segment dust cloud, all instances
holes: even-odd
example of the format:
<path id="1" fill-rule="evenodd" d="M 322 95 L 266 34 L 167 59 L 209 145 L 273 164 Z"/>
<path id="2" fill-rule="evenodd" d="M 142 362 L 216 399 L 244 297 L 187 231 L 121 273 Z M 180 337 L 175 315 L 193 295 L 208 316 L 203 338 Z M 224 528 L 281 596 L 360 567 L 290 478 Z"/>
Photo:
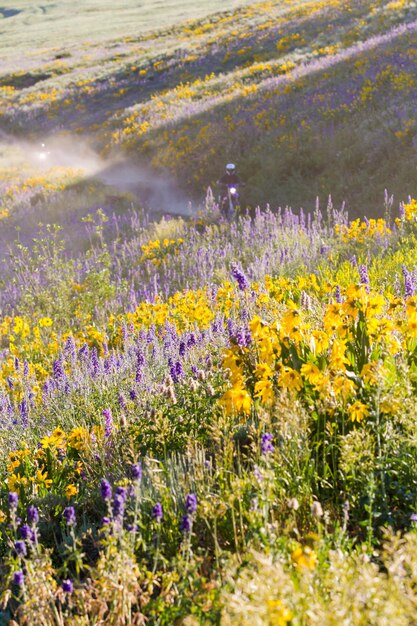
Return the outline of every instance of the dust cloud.
<path id="1" fill-rule="evenodd" d="M 190 201 L 169 176 L 164 176 L 132 160 L 116 154 L 105 158 L 95 152 L 84 139 L 67 136 L 50 137 L 34 142 L 10 136 L 0 131 L 0 190 L 1 188 L 1 169 L 20 168 L 24 171 L 29 166 L 32 172 L 45 173 L 52 168 L 61 167 L 74 169 L 81 172 L 85 179 L 98 180 L 117 192 L 130 193 L 137 199 L 139 205 L 147 209 L 151 213 L 164 213 L 174 215 L 190 216 L 193 212 Z"/>

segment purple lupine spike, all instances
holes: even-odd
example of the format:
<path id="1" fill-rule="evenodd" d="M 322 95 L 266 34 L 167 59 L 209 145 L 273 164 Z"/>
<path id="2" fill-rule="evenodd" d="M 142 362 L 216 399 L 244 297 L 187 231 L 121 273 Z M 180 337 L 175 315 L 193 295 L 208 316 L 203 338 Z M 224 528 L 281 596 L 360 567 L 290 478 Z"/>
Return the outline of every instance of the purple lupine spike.
<path id="1" fill-rule="evenodd" d="M 163 517 L 163 511 L 162 506 L 160 502 L 157 502 L 152 508 L 152 519 L 156 521 L 158 523 L 160 523 Z"/>
<path id="2" fill-rule="evenodd" d="M 38 510 L 35 506 L 31 505 L 28 507 L 27 514 L 28 522 L 35 525 L 38 523 L 39 519 L 39 514 Z"/>
<path id="3" fill-rule="evenodd" d="M 181 340 L 179 344 L 179 355 L 182 359 L 185 356 L 186 352 L 186 344 L 184 340 Z"/>
<path id="4" fill-rule="evenodd" d="M 63 516 L 68 526 L 74 526 L 76 522 L 76 516 L 74 507 L 70 506 L 65 508 L 63 512 Z"/>
<path id="5" fill-rule="evenodd" d="M 179 379 L 177 373 L 176 365 L 170 357 L 168 360 L 168 363 L 171 377 L 174 383 L 178 383 L 179 381 Z"/>
<path id="6" fill-rule="evenodd" d="M 23 374 L 26 379 L 29 375 L 29 364 L 27 360 L 25 360 L 23 366 Z"/>
<path id="7" fill-rule="evenodd" d="M 358 266 L 358 270 L 360 278 L 360 283 L 365 286 L 367 292 L 368 290 L 369 292 L 370 285 L 369 280 L 368 269 L 366 265 L 365 264 L 361 264 Z"/>
<path id="8" fill-rule="evenodd" d="M 118 403 L 121 409 L 126 410 L 127 408 L 126 401 L 123 394 L 121 392 L 118 396 Z"/>
<path id="9" fill-rule="evenodd" d="M 64 353 L 72 362 L 76 362 L 77 354 L 75 341 L 71 334 L 69 335 L 66 341 L 64 349 Z"/>
<path id="10" fill-rule="evenodd" d="M 131 473 L 132 479 L 136 482 L 140 481 L 142 476 L 142 467 L 140 462 L 137 462 L 131 466 Z"/>
<path id="11" fill-rule="evenodd" d="M 113 501 L 113 514 L 115 518 L 123 518 L 125 509 L 125 504 L 127 496 L 127 490 L 121 487 L 118 487 L 115 495 Z"/>
<path id="12" fill-rule="evenodd" d="M 342 303 L 341 289 L 339 284 L 338 286 L 337 284 L 335 292 L 335 298 L 337 303 Z"/>
<path id="13" fill-rule="evenodd" d="M 230 317 L 227 321 L 227 326 L 229 337 L 233 337 L 235 335 L 236 331 L 236 326 L 234 322 Z"/>
<path id="14" fill-rule="evenodd" d="M 24 398 L 23 398 L 19 405 L 19 412 L 22 424 L 22 425 L 27 426 L 28 426 L 29 422 L 29 405 L 26 399 Z"/>
<path id="15" fill-rule="evenodd" d="M 402 270 L 404 281 L 405 298 L 413 297 L 414 293 L 414 283 L 412 273 L 408 271 L 405 265 L 402 265 Z"/>
<path id="16" fill-rule="evenodd" d="M 14 367 L 16 372 L 19 372 L 20 370 L 20 362 L 17 356 L 16 358 L 15 356 L 14 361 Z"/>
<path id="17" fill-rule="evenodd" d="M 145 366 L 146 362 L 145 357 L 142 351 L 138 350 L 136 354 L 136 358 L 137 366 L 141 368 Z"/>
<path id="18" fill-rule="evenodd" d="M 25 524 L 20 527 L 19 532 L 22 539 L 31 543 L 35 542 L 35 534 L 33 530 L 29 525 Z"/>
<path id="19" fill-rule="evenodd" d="M 104 479 L 102 479 L 101 484 L 101 496 L 103 500 L 110 500 L 112 496 L 112 489 L 110 484 L 108 480 Z"/>
<path id="20" fill-rule="evenodd" d="M 78 352 L 78 356 L 80 360 L 80 361 L 85 362 L 89 359 L 89 346 L 85 343 L 84 343 Z"/>
<path id="21" fill-rule="evenodd" d="M 109 439 L 111 436 L 113 428 L 113 420 L 112 413 L 110 408 L 105 408 L 102 413 L 105 419 L 105 426 L 104 435 L 106 439 Z"/>
<path id="22" fill-rule="evenodd" d="M 132 388 L 129 392 L 129 396 L 132 401 L 136 401 L 138 397 L 137 394 L 137 392 L 133 389 Z"/>
<path id="23" fill-rule="evenodd" d="M 191 519 L 189 515 L 184 515 L 182 518 L 180 527 L 181 531 L 185 534 L 190 532 L 192 527 L 192 523 Z"/>
<path id="24" fill-rule="evenodd" d="M 175 370 L 177 378 L 177 380 L 178 380 L 184 376 L 184 372 L 183 367 L 180 361 L 177 361 L 175 364 Z"/>
<path id="25" fill-rule="evenodd" d="M 60 358 L 55 360 L 54 360 L 52 365 L 53 371 L 53 377 L 56 382 L 59 383 L 63 381 L 65 377 L 65 372 L 63 366 L 62 360 Z"/>
<path id="26" fill-rule="evenodd" d="M 194 333 L 190 333 L 190 334 L 187 341 L 187 347 L 189 348 L 197 345 L 197 342 L 196 337 Z"/>
<path id="27" fill-rule="evenodd" d="M 97 376 L 100 370 L 100 365 L 97 348 L 93 347 L 91 352 L 90 363 L 90 371 L 92 376 L 95 377 Z"/>
<path id="28" fill-rule="evenodd" d="M 26 556 L 27 552 L 27 550 L 25 542 L 22 540 L 18 540 L 14 542 L 14 547 L 17 555 L 22 556 Z"/>
<path id="29" fill-rule="evenodd" d="M 186 505 L 185 503 L 186 510 L 188 514 L 193 514 L 197 509 L 197 498 L 195 494 L 191 493 L 187 495 L 186 500 Z"/>
<path id="30" fill-rule="evenodd" d="M 232 263 L 231 268 L 231 274 L 233 278 L 238 284 L 239 290 L 243 291 L 249 288 L 250 284 L 246 276 L 243 271 L 237 264 L 238 263 Z"/>
<path id="31" fill-rule="evenodd" d="M 269 454 L 273 453 L 275 449 L 273 443 L 272 444 L 273 438 L 272 434 L 268 433 L 264 433 L 261 437 L 261 451 L 262 455 L 266 456 Z"/>
<path id="32" fill-rule="evenodd" d="M 16 511 L 17 510 L 18 502 L 19 498 L 17 493 L 15 492 L 9 492 L 8 497 L 8 502 L 9 506 L 12 511 Z"/>

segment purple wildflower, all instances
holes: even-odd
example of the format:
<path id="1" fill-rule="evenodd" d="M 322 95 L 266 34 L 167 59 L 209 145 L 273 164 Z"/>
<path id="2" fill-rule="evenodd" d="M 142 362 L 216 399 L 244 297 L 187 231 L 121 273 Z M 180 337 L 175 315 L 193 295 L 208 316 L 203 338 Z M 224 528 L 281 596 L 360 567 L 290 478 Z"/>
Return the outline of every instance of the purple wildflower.
<path id="1" fill-rule="evenodd" d="M 360 278 L 360 283 L 365 286 L 367 291 L 369 291 L 369 280 L 368 269 L 366 265 L 364 264 L 360 264 L 358 268 L 358 270 Z"/>
<path id="2" fill-rule="evenodd" d="M 14 584 L 20 587 L 22 587 L 24 583 L 24 575 L 22 571 L 17 571 L 14 573 L 13 580 Z"/>
<path id="3" fill-rule="evenodd" d="M 37 524 L 39 520 L 39 515 L 38 511 L 36 507 L 32 505 L 31 504 L 28 508 L 27 512 L 28 522 L 31 524 Z"/>
<path id="4" fill-rule="evenodd" d="M 54 360 L 52 365 L 53 367 L 53 377 L 57 383 L 61 381 L 65 378 L 65 374 L 62 362 L 60 359 L 56 359 L 58 360 Z"/>
<path id="5" fill-rule="evenodd" d="M 110 484 L 108 480 L 104 479 L 102 479 L 101 484 L 101 496 L 103 500 L 110 500 L 112 496 L 112 489 Z"/>
<path id="6" fill-rule="evenodd" d="M 62 588 L 64 592 L 64 593 L 71 594 L 73 591 L 73 584 L 71 580 L 69 579 L 62 581 Z"/>
<path id="7" fill-rule="evenodd" d="M 113 419 L 112 415 L 111 410 L 110 408 L 105 408 L 102 413 L 105 419 L 105 430 L 104 435 L 106 439 L 109 439 L 112 433 L 113 425 Z"/>
<path id="8" fill-rule="evenodd" d="M 21 540 L 17 540 L 14 544 L 15 550 L 18 556 L 26 556 L 27 552 L 27 550 L 25 542 Z"/>
<path id="9" fill-rule="evenodd" d="M 196 511 L 197 507 L 197 498 L 195 494 L 191 493 L 187 495 L 186 500 L 186 505 L 185 503 L 186 510 L 188 514 L 192 514 Z"/>
<path id="10" fill-rule="evenodd" d="M 74 526 L 76 522 L 76 518 L 75 511 L 74 507 L 70 506 L 65 508 L 63 512 L 63 516 L 68 526 Z"/>
<path id="11" fill-rule="evenodd" d="M 411 273 L 407 269 L 405 265 L 402 265 L 402 271 L 404 279 L 405 298 L 413 297 L 414 293 L 414 286 L 413 277 Z"/>
<path id="12" fill-rule="evenodd" d="M 105 516 L 101 519 L 100 526 L 102 528 L 106 526 L 110 525 L 111 521 L 107 516 Z"/>
<path id="13" fill-rule="evenodd" d="M 163 512 L 162 505 L 158 501 L 152 508 L 152 519 L 159 523 L 162 520 L 163 516 Z"/>
<path id="14" fill-rule="evenodd" d="M 27 427 L 29 420 L 29 405 L 26 399 L 24 398 L 23 398 L 19 405 L 19 411 L 21 420 L 23 425 Z"/>
<path id="15" fill-rule="evenodd" d="M 272 443 L 273 438 L 272 434 L 268 433 L 264 433 L 261 437 L 261 451 L 262 455 L 267 455 L 274 452 L 275 449 Z"/>
<path id="16" fill-rule="evenodd" d="M 131 475 L 133 480 L 136 481 L 140 481 L 140 480 L 142 476 L 142 468 L 140 462 L 133 464 L 131 468 Z"/>
<path id="17" fill-rule="evenodd" d="M 15 511 L 17 509 L 18 501 L 18 494 L 15 492 L 10 492 L 8 495 L 8 503 L 10 508 Z"/>
<path id="18" fill-rule="evenodd" d="M 118 487 L 115 494 L 113 502 L 113 514 L 115 518 L 122 518 L 124 514 L 126 498 L 127 498 L 127 493 L 126 488 Z"/>
<path id="19" fill-rule="evenodd" d="M 182 518 L 180 527 L 182 532 L 184 533 L 188 533 L 191 531 L 192 525 L 191 519 L 189 515 L 184 515 Z"/>
<path id="20" fill-rule="evenodd" d="M 238 284 L 239 290 L 243 291 L 249 288 L 250 284 L 246 276 L 236 263 L 232 263 L 231 270 L 231 274 Z"/>
<path id="21" fill-rule="evenodd" d="M 30 526 L 26 524 L 25 524 L 20 527 L 19 531 L 21 536 L 23 540 L 26 540 L 32 542 L 35 540 L 34 532 Z"/>

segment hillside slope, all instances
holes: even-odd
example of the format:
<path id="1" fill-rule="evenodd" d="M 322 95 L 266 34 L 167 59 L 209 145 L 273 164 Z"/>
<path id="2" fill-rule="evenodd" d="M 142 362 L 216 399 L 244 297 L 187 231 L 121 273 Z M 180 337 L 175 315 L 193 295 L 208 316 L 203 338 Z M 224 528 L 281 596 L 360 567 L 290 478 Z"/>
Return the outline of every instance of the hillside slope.
<path id="1" fill-rule="evenodd" d="M 400 201 L 414 192 L 416 116 L 415 53 L 417 8 L 412 1 L 300 0 L 271 0 L 212 14 L 204 18 L 170 26 L 153 33 L 75 45 L 69 40 L 25 60 L 17 72 L 6 66 L 0 74 L 0 125 L 10 133 L 33 138 L 77 133 L 107 155 L 126 153 L 131 161 L 150 165 L 162 176 L 169 174 L 185 196 L 198 203 L 220 174 L 226 161 L 236 161 L 247 184 L 245 203 L 312 208 L 312 199 L 319 195 L 325 202 L 330 193 L 337 204 L 346 201 L 351 215 L 378 215 L 386 188 Z"/>

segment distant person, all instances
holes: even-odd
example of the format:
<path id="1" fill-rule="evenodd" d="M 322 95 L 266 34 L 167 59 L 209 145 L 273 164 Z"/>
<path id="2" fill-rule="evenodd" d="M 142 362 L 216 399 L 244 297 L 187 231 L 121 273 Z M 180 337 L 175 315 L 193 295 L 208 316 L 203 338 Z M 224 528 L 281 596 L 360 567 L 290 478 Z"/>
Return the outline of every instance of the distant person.
<path id="1" fill-rule="evenodd" d="M 50 151 L 47 148 L 45 143 L 41 143 L 41 149 L 39 153 L 38 154 L 40 161 L 44 161 L 44 162 L 48 160 L 50 155 Z"/>
<path id="2" fill-rule="evenodd" d="M 234 163 L 230 163 L 226 165 L 226 173 L 216 182 L 222 186 L 227 186 L 231 184 L 235 184 L 238 185 L 242 183 L 240 176 L 236 172 L 236 167 Z"/>
<path id="3" fill-rule="evenodd" d="M 240 177 L 236 172 L 236 166 L 232 163 L 226 164 L 226 172 L 217 182 L 221 189 L 220 201 L 219 204 L 221 213 L 226 217 L 231 218 L 235 216 L 236 210 L 240 203 L 239 186 L 243 186 L 243 183 Z"/>

